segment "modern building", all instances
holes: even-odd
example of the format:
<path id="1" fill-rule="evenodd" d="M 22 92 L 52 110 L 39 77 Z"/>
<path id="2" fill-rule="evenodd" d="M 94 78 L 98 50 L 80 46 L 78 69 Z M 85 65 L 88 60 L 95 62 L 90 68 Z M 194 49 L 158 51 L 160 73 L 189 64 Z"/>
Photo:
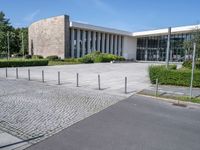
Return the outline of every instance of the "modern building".
<path id="1" fill-rule="evenodd" d="M 35 22 L 29 26 L 29 53 L 36 55 L 43 55 L 44 57 L 52 55 L 56 55 L 62 58 L 78 58 L 83 56 L 94 51 L 99 51 L 103 53 L 108 53 L 117 55 L 125 57 L 127 59 L 139 60 L 150 61 L 164 61 L 166 58 L 166 54 L 168 34 L 168 29 L 163 29 L 147 31 L 139 32 L 131 32 L 114 29 L 96 26 L 88 24 L 71 21 L 67 15 L 63 15 L 42 20 Z M 170 43 L 170 61 L 178 61 L 186 55 L 183 46 L 183 41 L 192 39 L 192 32 L 198 26 L 186 26 L 182 27 L 176 27 L 171 29 Z"/>

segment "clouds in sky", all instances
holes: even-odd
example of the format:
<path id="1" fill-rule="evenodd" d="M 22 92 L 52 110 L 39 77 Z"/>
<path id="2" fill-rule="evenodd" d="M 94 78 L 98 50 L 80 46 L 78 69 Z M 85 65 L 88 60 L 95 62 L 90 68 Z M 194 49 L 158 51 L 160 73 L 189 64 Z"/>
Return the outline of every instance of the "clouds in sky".
<path id="1" fill-rule="evenodd" d="M 24 17 L 24 21 L 28 23 L 29 23 L 33 22 L 36 16 L 39 15 L 40 11 L 40 9 L 38 9 L 32 12 L 26 16 Z"/>

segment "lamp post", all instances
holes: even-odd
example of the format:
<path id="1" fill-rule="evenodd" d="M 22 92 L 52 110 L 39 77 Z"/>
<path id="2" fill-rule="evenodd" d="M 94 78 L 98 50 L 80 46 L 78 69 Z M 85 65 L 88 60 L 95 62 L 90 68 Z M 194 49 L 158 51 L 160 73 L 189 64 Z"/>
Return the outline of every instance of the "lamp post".
<path id="1" fill-rule="evenodd" d="M 24 38 L 23 31 L 21 35 L 22 43 L 21 41 L 22 46 L 21 44 L 23 54 L 23 58 L 25 58 L 25 54 L 24 45 Z"/>
<path id="2" fill-rule="evenodd" d="M 169 57 L 170 47 L 171 33 L 171 27 L 169 27 L 168 30 L 168 36 L 167 45 L 166 58 L 166 67 L 168 70 L 169 62 Z"/>
<path id="3" fill-rule="evenodd" d="M 10 43 L 9 32 L 7 32 L 7 59 L 11 58 L 10 57 Z"/>
<path id="4" fill-rule="evenodd" d="M 196 43 L 194 43 L 193 48 L 193 54 L 192 67 L 191 78 L 190 91 L 190 100 L 192 97 L 192 91 L 193 85 L 194 73 L 195 65 L 195 61 L 196 47 Z"/>

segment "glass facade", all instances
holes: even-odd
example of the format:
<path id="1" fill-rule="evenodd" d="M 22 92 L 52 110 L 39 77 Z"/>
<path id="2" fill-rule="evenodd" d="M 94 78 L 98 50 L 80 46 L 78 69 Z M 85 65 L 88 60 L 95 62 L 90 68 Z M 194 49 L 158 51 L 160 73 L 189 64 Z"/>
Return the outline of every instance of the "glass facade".
<path id="1" fill-rule="evenodd" d="M 169 35 L 162 35 L 160 36 L 156 36 L 142 37 L 137 39 L 137 60 L 152 61 L 165 61 L 166 57 L 167 42 L 168 36 Z M 173 34 L 171 35 L 170 44 L 170 53 L 169 55 L 170 61 L 180 61 L 184 60 L 185 55 L 185 51 L 183 47 L 183 45 L 184 41 L 189 40 L 191 40 L 191 34 L 189 33 L 185 33 L 187 34 Z"/>

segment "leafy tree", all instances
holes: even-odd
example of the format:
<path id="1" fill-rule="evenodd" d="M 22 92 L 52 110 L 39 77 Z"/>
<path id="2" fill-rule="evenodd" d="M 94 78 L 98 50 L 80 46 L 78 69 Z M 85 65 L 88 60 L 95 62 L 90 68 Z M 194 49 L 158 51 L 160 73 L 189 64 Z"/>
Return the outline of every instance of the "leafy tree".
<path id="1" fill-rule="evenodd" d="M 192 33 L 192 39 L 184 41 L 183 46 L 184 50 L 185 48 L 185 53 L 188 55 L 192 55 L 193 51 L 193 43 L 196 43 L 196 57 L 197 59 L 200 58 L 200 30 L 197 26 L 192 32 L 191 35 Z M 191 57 L 190 59 L 192 59 Z"/>
<path id="2" fill-rule="evenodd" d="M 13 29 L 14 28 L 10 25 L 9 20 L 10 19 L 5 18 L 5 14 L 1 11 L 0 12 L 0 53 L 4 52 L 4 54 L 7 50 L 7 34 L 10 30 L 10 33 Z"/>
<path id="3" fill-rule="evenodd" d="M 26 28 L 20 28 L 14 29 L 16 28 L 12 27 L 9 21 L 10 20 L 6 18 L 4 13 L 1 10 L 0 12 L 0 54 L 4 54 L 7 55 L 8 46 L 7 48 L 8 43 L 7 38 L 7 34 L 9 33 L 10 52 L 10 54 L 19 54 L 23 55 L 25 51 L 25 54 L 28 54 L 28 29 Z M 23 52 L 22 43 L 22 33 L 23 35 L 23 44 L 24 50 Z"/>

